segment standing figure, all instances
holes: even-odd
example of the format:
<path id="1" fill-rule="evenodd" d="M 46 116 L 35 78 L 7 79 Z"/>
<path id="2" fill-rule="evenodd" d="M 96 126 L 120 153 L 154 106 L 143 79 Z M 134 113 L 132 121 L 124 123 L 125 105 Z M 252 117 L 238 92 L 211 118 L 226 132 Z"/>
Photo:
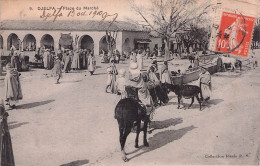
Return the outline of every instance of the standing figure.
<path id="1" fill-rule="evenodd" d="M 145 52 L 145 56 L 147 60 L 148 59 L 150 55 L 150 49 L 148 47 Z"/>
<path id="2" fill-rule="evenodd" d="M 80 69 L 80 65 L 79 52 L 80 51 L 76 50 L 75 49 L 72 61 L 71 68 L 74 70 Z"/>
<path id="3" fill-rule="evenodd" d="M 54 66 L 55 58 L 55 51 L 50 51 L 50 68 L 51 70 Z"/>
<path id="4" fill-rule="evenodd" d="M 105 90 L 107 94 L 108 92 L 107 90 L 110 86 L 110 92 L 113 93 L 117 93 L 116 90 L 116 76 L 118 73 L 115 65 L 113 60 L 112 60 L 109 67 L 107 69 L 107 75 L 108 73 L 107 82 L 106 88 Z"/>
<path id="5" fill-rule="evenodd" d="M 57 84 L 61 83 L 59 81 L 62 76 L 62 63 L 58 56 L 56 56 L 55 59 L 54 66 L 52 70 L 52 75 L 56 80 L 56 84 Z"/>
<path id="6" fill-rule="evenodd" d="M 153 68 L 154 72 L 157 78 L 160 80 L 160 73 L 159 72 L 157 60 L 153 60 L 151 65 L 149 67 L 147 71 L 149 73 L 152 66 Z"/>
<path id="7" fill-rule="evenodd" d="M 19 51 L 14 51 L 14 53 L 12 57 L 11 58 L 11 62 L 10 66 L 11 64 L 11 68 L 15 68 L 18 70 L 16 71 L 21 71 L 21 64 L 19 58 Z"/>
<path id="8" fill-rule="evenodd" d="M 252 55 L 250 60 L 251 68 L 255 69 L 256 63 L 255 57 Z"/>
<path id="9" fill-rule="evenodd" d="M 51 57 L 49 56 L 51 56 L 49 50 L 50 49 L 46 49 L 43 55 L 44 68 L 46 69 L 50 69 L 50 61 Z"/>
<path id="10" fill-rule="evenodd" d="M 148 76 L 144 74 L 144 77 L 142 75 L 142 74 L 138 68 L 138 67 L 137 63 L 132 63 L 129 68 L 128 82 L 127 85 L 130 86 L 134 87 L 138 89 L 138 97 L 141 102 L 141 104 L 145 106 L 147 109 L 147 107 L 152 108 L 153 104 L 152 99 L 147 86 Z M 145 77 L 145 80 L 144 78 Z"/>
<path id="11" fill-rule="evenodd" d="M 161 57 L 162 55 L 162 50 L 161 46 L 158 50 L 158 57 Z"/>
<path id="12" fill-rule="evenodd" d="M 23 51 L 22 50 L 20 56 L 21 70 L 24 71 L 28 71 L 29 69 L 29 65 L 27 64 L 28 62 L 27 63 L 26 58 Z M 28 61 L 28 57 L 27 55 L 27 59 Z"/>
<path id="13" fill-rule="evenodd" d="M 117 50 L 115 50 L 114 54 L 116 61 L 116 63 L 119 63 L 121 56 L 119 51 Z"/>
<path id="14" fill-rule="evenodd" d="M 136 63 L 137 62 L 136 53 L 135 52 L 131 52 L 130 59 L 130 65 L 132 63 Z"/>
<path id="15" fill-rule="evenodd" d="M 3 166 L 15 166 L 13 151 L 11 138 L 10 133 L 8 127 L 7 118 L 9 115 L 5 110 L 4 104 L 3 101 L 1 101 L 0 106 L 0 148 L 0 157 L 1 155 L 0 161 L 0 165 Z"/>
<path id="16" fill-rule="evenodd" d="M 163 90 L 161 86 L 160 81 L 157 77 L 155 71 L 154 73 L 154 68 L 155 67 L 151 66 L 149 72 L 148 72 L 150 84 L 153 84 L 154 86 L 154 91 L 152 91 L 156 94 L 152 94 L 153 98 L 154 103 L 155 102 L 158 102 L 159 99 L 161 105 L 165 105 L 169 100 L 168 96 L 166 92 L 166 91 Z M 156 103 L 154 104 L 158 104 L 160 103 Z"/>
<path id="17" fill-rule="evenodd" d="M 211 76 L 209 72 L 204 68 L 202 68 L 202 71 L 199 78 L 201 91 L 201 97 L 202 101 L 206 101 L 207 102 L 210 98 L 211 91 L 212 87 L 211 82 Z"/>
<path id="18" fill-rule="evenodd" d="M 228 45 L 230 51 L 231 50 L 238 46 L 238 35 L 240 32 L 245 33 L 249 33 L 244 29 L 245 25 L 242 21 L 240 17 L 236 18 L 236 21 L 232 23 L 229 27 L 225 29 L 224 33 L 229 35 L 230 36 L 228 40 L 229 40 L 228 43 L 229 41 Z M 241 47 L 240 48 L 235 51 L 240 51 Z"/>
<path id="19" fill-rule="evenodd" d="M 68 52 L 65 52 L 67 53 L 63 55 L 65 55 L 64 59 L 65 59 L 64 69 L 65 73 L 68 73 L 71 69 L 71 58 L 70 54 L 72 53 Z"/>
<path id="20" fill-rule="evenodd" d="M 122 96 L 121 97 L 121 99 L 126 98 L 127 98 L 127 95 L 125 87 L 126 87 L 126 80 L 125 76 L 126 72 L 125 69 L 121 68 L 123 69 L 120 69 L 118 73 L 118 77 L 116 81 L 116 87 L 118 95 Z"/>
<path id="21" fill-rule="evenodd" d="M 85 69 L 87 68 L 87 55 L 86 51 L 82 50 L 82 68 Z"/>
<path id="22" fill-rule="evenodd" d="M 194 63 L 194 68 L 199 66 L 199 57 L 198 53 L 196 53 Z"/>
<path id="23" fill-rule="evenodd" d="M 160 75 L 160 79 L 162 84 L 171 84 L 171 80 L 170 73 L 168 69 L 168 62 L 166 61 L 164 61 L 164 63 L 161 68 Z"/>
<path id="24" fill-rule="evenodd" d="M 223 62 L 221 56 L 219 55 L 217 59 L 217 72 L 222 72 L 223 70 Z"/>
<path id="25" fill-rule="evenodd" d="M 11 107 L 9 108 L 15 108 L 16 103 L 23 98 L 23 96 L 20 82 L 19 75 L 19 74 L 16 68 L 11 68 L 11 66 L 9 62 L 6 66 L 5 86 L 5 94 L 7 104 Z"/>
<path id="26" fill-rule="evenodd" d="M 141 52 L 141 50 L 139 50 L 137 56 L 136 57 L 139 71 L 140 70 L 144 69 L 143 68 L 143 58 Z"/>
<path id="27" fill-rule="evenodd" d="M 61 60 L 62 60 L 62 51 L 59 49 L 57 53 L 57 57 Z"/>
<path id="28" fill-rule="evenodd" d="M 94 72 L 96 67 L 96 61 L 94 55 L 95 54 L 90 54 L 90 56 L 88 58 L 88 71 L 89 71 L 92 76 Z"/>

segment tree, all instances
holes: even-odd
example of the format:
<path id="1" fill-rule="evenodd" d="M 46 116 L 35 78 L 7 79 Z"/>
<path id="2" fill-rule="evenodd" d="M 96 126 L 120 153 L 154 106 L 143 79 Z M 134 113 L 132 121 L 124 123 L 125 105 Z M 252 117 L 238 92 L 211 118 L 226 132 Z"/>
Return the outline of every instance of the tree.
<path id="1" fill-rule="evenodd" d="M 118 31 L 111 31 L 107 30 L 106 33 L 106 41 L 108 45 L 108 49 L 109 55 L 112 55 L 114 45 L 116 44 L 116 40 Z"/>
<path id="2" fill-rule="evenodd" d="M 208 43 L 209 39 L 209 32 L 206 28 L 202 27 L 199 27 L 195 25 L 190 25 L 190 29 L 188 30 L 183 34 L 179 37 L 183 42 L 185 47 L 186 47 L 188 53 L 190 53 L 191 50 L 188 49 L 195 43 L 197 43 L 201 45 L 203 50 L 205 50 L 205 44 Z"/>
<path id="3" fill-rule="evenodd" d="M 129 0 L 131 4 L 132 9 L 142 18 L 143 22 L 138 24 L 149 27 L 153 31 L 157 32 L 160 37 L 165 40 L 165 59 L 168 60 L 169 58 L 169 47 L 171 38 L 176 37 L 176 33 L 188 29 L 190 24 L 194 22 L 198 23 L 202 21 L 204 15 L 208 13 L 208 9 L 210 8 L 211 4 L 209 0 L 207 2 L 201 3 L 196 0 L 152 0 L 151 4 L 153 4 L 151 8 L 147 10 L 142 6 L 138 6 L 133 0 Z"/>

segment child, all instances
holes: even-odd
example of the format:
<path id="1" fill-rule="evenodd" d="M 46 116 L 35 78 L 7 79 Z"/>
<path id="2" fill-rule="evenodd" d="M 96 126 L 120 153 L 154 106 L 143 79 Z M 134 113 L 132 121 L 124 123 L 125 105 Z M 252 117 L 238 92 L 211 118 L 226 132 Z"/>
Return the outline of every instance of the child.
<path id="1" fill-rule="evenodd" d="M 61 83 L 59 81 L 62 76 L 62 63 L 58 56 L 57 57 L 56 55 L 55 60 L 54 66 L 52 70 L 52 75 L 56 80 L 56 84 L 57 84 Z"/>

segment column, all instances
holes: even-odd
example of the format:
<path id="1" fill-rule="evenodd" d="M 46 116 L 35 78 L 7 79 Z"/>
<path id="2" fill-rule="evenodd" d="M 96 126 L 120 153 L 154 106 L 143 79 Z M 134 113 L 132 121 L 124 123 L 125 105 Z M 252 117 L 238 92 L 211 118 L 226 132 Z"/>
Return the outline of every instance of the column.
<path id="1" fill-rule="evenodd" d="M 92 38 L 94 42 L 94 55 L 99 55 L 99 41 L 100 41 L 102 37 L 99 39 L 95 36 Z"/>

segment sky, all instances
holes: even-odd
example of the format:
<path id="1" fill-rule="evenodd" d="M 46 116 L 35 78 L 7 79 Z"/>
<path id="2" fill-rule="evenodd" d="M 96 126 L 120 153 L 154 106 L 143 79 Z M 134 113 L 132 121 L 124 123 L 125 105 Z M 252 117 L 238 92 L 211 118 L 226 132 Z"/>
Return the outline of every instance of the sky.
<path id="1" fill-rule="evenodd" d="M 41 19 L 40 17 L 43 12 L 42 7 L 48 7 L 46 8 L 53 7 L 58 8 L 62 6 L 65 7 L 74 7 L 75 13 L 82 12 L 86 11 L 89 15 L 90 10 L 84 10 L 83 7 L 98 7 L 98 11 L 106 12 L 111 15 L 118 13 L 117 20 L 123 20 L 127 17 L 135 18 L 138 19 L 135 14 L 131 9 L 130 4 L 128 0 L 109 0 L 111 1 L 105 0 L 43 0 L 1 0 L 1 20 L 7 20 L 5 19 L 12 20 L 29 20 L 31 19 L 36 20 Z M 78 20 L 91 19 L 101 19 L 96 16 L 93 18 L 88 15 L 87 16 L 67 17 L 67 15 L 70 10 L 64 10 L 60 12 L 62 12 L 64 16 L 57 18 L 60 19 L 74 19 Z M 139 5 L 149 6 L 151 0 L 143 0 L 138 2 Z M 76 10 L 76 7 L 80 7 L 82 10 Z M 53 14 L 53 10 L 49 10 L 49 13 Z"/>
<path id="2" fill-rule="evenodd" d="M 43 14 L 44 8 L 54 8 L 56 9 L 62 6 L 66 7 L 58 13 L 63 15 L 59 16 L 55 20 L 69 20 L 73 19 L 78 20 L 96 20 L 105 19 L 109 21 L 114 19 L 117 13 L 118 15 L 117 20 L 126 20 L 127 17 L 136 20 L 142 20 L 131 8 L 129 0 L 0 0 L 1 4 L 0 3 L 1 8 L 0 19 L 3 20 L 42 20 L 46 17 L 40 18 L 40 16 L 52 15 L 55 10 L 46 10 L 45 14 Z M 144 9 L 151 6 L 151 0 L 134 0 L 138 5 Z M 229 8 L 235 8 L 236 6 L 233 0 L 211 0 L 214 2 L 221 1 L 226 4 L 225 6 Z M 99 15 L 95 14 L 89 10 L 84 10 L 83 7 L 98 7 Z M 250 11 L 254 11 L 258 10 L 259 6 L 252 8 L 252 7 L 247 9 L 244 5 L 236 5 L 242 8 L 246 9 L 245 12 Z M 260 0 L 235 0 L 238 1 L 250 2 L 255 4 L 260 2 Z M 71 10 L 66 10 L 66 8 L 73 7 L 74 9 L 74 15 L 68 15 Z M 53 20 L 55 16 L 47 17 L 47 20 Z M 85 14 L 82 16 L 77 16 L 77 14 Z M 202 2 L 206 0 L 200 0 Z"/>

